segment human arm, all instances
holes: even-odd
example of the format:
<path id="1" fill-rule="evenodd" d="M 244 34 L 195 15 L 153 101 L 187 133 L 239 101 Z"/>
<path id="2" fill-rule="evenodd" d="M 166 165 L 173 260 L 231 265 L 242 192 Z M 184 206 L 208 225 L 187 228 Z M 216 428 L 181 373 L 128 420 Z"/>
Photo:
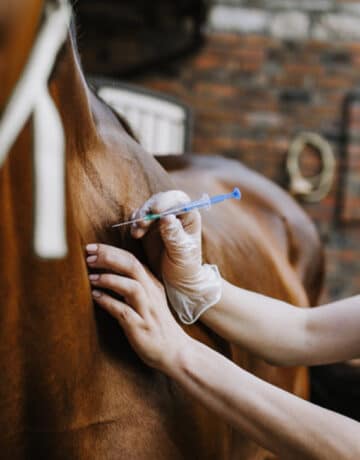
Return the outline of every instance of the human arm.
<path id="1" fill-rule="evenodd" d="M 89 252 L 88 263 L 92 270 L 106 270 L 112 272 L 99 275 L 92 274 L 90 279 L 96 291 L 94 297 L 98 304 L 114 316 L 119 322 L 134 349 L 146 363 L 160 370 L 176 381 L 194 397 L 257 443 L 287 459 L 321 459 L 330 458 L 353 459 L 360 458 L 360 433 L 359 424 L 347 418 L 317 407 L 264 382 L 239 368 L 219 354 L 187 336 L 173 318 L 167 305 L 164 290 L 158 281 L 129 253 L 109 246 L 94 245 Z M 127 303 L 118 300 L 102 291 L 102 289 L 110 290 L 124 297 Z M 121 272 L 123 276 L 115 275 Z"/>
<path id="2" fill-rule="evenodd" d="M 285 459 L 360 459 L 360 426 L 355 421 L 314 405 L 261 380 L 240 368 L 222 356 L 198 342 L 193 341 L 182 350 L 176 364 L 166 372 L 185 388 L 193 396 L 236 428 L 259 444 Z"/>
<path id="3" fill-rule="evenodd" d="M 221 285 L 221 297 L 219 301 L 212 304 L 210 308 L 200 311 L 200 320 L 224 338 L 249 350 L 272 364 L 283 365 L 309 365 L 322 364 L 360 357 L 360 296 L 355 297 L 314 309 L 297 308 L 285 302 L 242 289 L 222 280 Z M 175 217 L 163 219 L 160 223 L 160 229 L 165 248 L 162 271 L 164 280 L 174 291 L 185 292 L 186 300 L 191 299 L 201 304 L 202 297 L 199 292 L 210 287 L 202 265 L 201 246 L 201 219 L 199 213 L 189 213 L 176 220 Z M 183 192 L 172 191 L 155 195 L 140 209 L 138 215 L 144 215 L 148 212 L 161 212 L 185 202 L 188 198 Z M 142 238 L 151 224 L 143 221 L 138 227 L 132 229 L 132 233 L 135 238 Z M 181 303 L 176 310 L 181 310 Z"/>
<path id="4" fill-rule="evenodd" d="M 239 288 L 223 280 L 221 301 L 203 314 L 201 319 L 206 325 L 231 342 L 244 347 L 272 364 L 293 366 L 298 365 L 314 365 L 332 363 L 360 357 L 360 295 L 312 309 L 295 308 L 288 303 Z"/>

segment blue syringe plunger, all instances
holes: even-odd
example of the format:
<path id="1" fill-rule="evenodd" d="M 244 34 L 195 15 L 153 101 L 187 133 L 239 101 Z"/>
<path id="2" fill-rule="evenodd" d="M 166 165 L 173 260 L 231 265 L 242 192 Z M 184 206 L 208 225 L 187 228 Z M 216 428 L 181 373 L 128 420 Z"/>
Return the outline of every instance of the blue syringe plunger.
<path id="1" fill-rule="evenodd" d="M 225 201 L 225 200 L 234 198 L 235 199 L 240 199 L 241 197 L 241 193 L 239 189 L 238 188 L 234 188 L 234 189 L 231 193 L 227 194 L 223 194 L 214 196 L 215 197 L 210 198 L 210 203 L 213 204 L 219 203 Z"/>
<path id="2" fill-rule="evenodd" d="M 237 199 L 241 199 L 241 193 L 239 189 L 240 188 L 235 187 L 237 188 L 234 188 L 233 193 L 232 191 L 233 198 Z"/>

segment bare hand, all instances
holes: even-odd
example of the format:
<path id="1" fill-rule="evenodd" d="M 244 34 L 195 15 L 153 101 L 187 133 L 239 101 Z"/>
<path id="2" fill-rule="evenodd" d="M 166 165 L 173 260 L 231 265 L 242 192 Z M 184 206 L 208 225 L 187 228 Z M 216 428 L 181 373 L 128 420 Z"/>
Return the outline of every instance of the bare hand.
<path id="1" fill-rule="evenodd" d="M 93 274 L 89 276 L 91 284 L 96 288 L 93 292 L 93 296 L 98 305 L 107 311 L 118 320 L 133 348 L 143 361 L 150 366 L 168 372 L 175 361 L 178 353 L 189 338 L 176 322 L 168 307 L 164 289 L 160 282 L 129 252 L 111 246 L 99 244 L 92 244 L 87 246 L 88 257 L 87 262 L 91 269 L 105 269 L 113 273 Z M 120 301 L 100 290 L 107 289 L 123 297 L 125 302 Z"/>

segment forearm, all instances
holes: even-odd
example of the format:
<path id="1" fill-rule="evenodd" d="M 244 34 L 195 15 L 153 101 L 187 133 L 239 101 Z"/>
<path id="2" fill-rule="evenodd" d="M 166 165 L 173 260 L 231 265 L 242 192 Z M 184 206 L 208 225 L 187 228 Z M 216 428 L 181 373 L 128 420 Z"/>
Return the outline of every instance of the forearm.
<path id="1" fill-rule="evenodd" d="M 306 311 L 295 308 L 287 303 L 236 287 L 224 280 L 222 297 L 219 303 L 204 313 L 201 319 L 205 324 L 232 343 L 242 346 L 271 363 L 283 365 L 289 365 L 304 364 L 306 344 Z"/>
<path id="2" fill-rule="evenodd" d="M 353 459 L 360 458 L 360 434 L 359 425 L 354 421 L 315 406 L 266 383 L 237 367 L 220 355 L 201 344 L 190 339 L 187 346 L 182 349 L 177 359 L 165 371 L 190 393 L 210 409 L 262 446 L 288 459 L 321 459 L 330 458 Z"/>
<path id="3" fill-rule="evenodd" d="M 293 366 L 298 365 L 313 365 L 324 364 L 348 360 L 360 357 L 360 341 L 359 337 L 360 321 L 360 295 L 316 308 L 310 309 L 295 308 L 288 303 L 239 288 L 223 280 L 223 293 L 220 302 L 202 315 L 201 319 L 206 325 L 231 342 L 249 350 L 272 364 Z"/>

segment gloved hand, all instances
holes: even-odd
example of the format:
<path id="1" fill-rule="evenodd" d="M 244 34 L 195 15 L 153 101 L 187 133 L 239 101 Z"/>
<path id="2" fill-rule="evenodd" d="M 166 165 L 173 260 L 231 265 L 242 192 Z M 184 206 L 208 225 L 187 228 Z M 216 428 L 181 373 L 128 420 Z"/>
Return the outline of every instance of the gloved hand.
<path id="1" fill-rule="evenodd" d="M 202 265 L 201 236 L 201 217 L 199 211 L 193 211 L 176 217 L 172 215 L 160 219 L 160 231 L 164 244 L 165 250 L 162 256 L 162 272 L 164 284 L 171 304 L 182 322 L 186 324 L 192 324 L 209 308 L 217 303 L 221 296 L 221 277 L 216 265 Z M 171 191 L 154 195 L 138 210 L 133 214 L 132 218 L 144 217 L 147 213 L 159 213 L 179 206 L 191 200 L 183 191 Z M 146 233 L 153 222 L 143 221 L 132 227 L 131 231 L 133 238 L 142 238 Z"/>

